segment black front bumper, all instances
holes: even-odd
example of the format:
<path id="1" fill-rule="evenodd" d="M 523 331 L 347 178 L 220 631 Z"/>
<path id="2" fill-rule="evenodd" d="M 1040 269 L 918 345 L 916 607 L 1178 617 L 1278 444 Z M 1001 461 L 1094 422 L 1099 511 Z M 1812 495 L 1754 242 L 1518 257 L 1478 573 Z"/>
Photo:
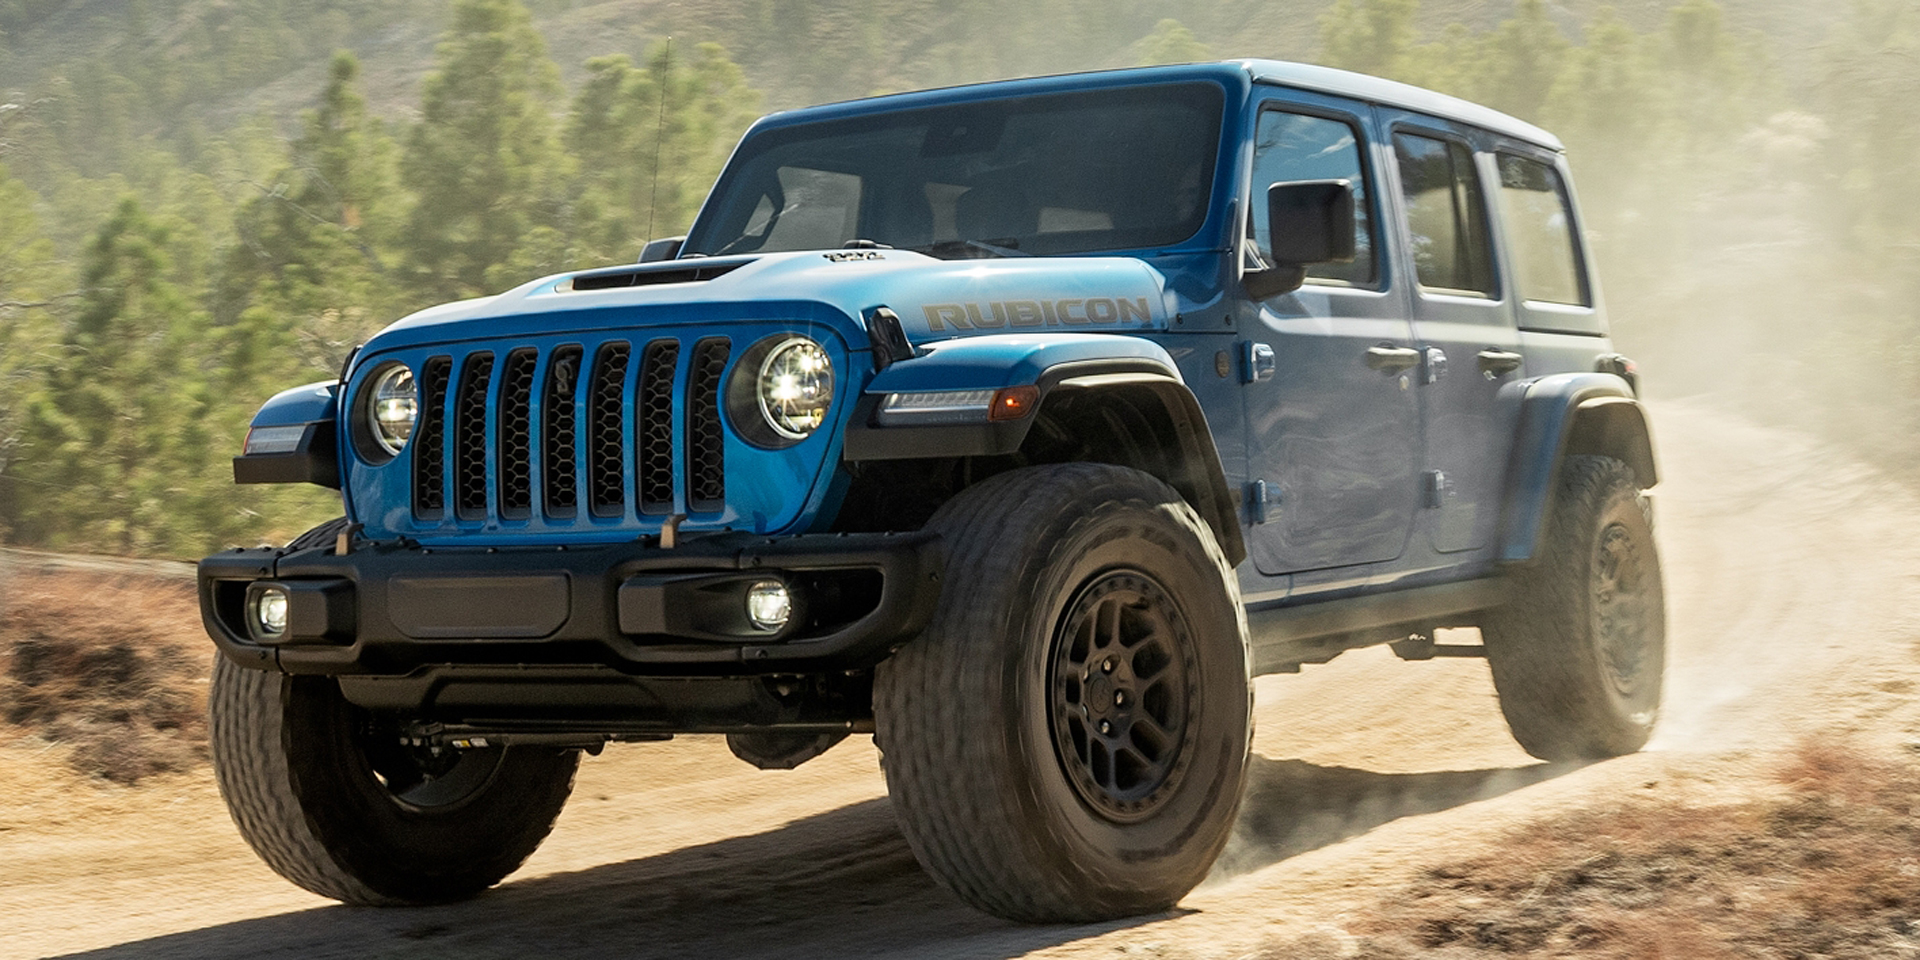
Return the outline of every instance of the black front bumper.
<path id="1" fill-rule="evenodd" d="M 344 556 L 330 546 L 294 551 L 267 548 L 231 551 L 201 560 L 198 570 L 202 620 L 221 652 L 239 665 L 299 674 L 396 678 L 447 667 L 488 670 L 589 669 L 636 677 L 740 677 L 838 672 L 870 668 L 927 625 L 938 599 L 944 552 L 936 534 L 823 534 L 773 538 L 727 533 L 691 539 L 670 550 L 642 541 L 607 545 L 430 549 L 409 542 L 361 544 Z M 798 599 L 792 621 L 780 631 L 755 630 L 741 611 L 746 585 L 769 579 L 785 581 Z M 289 626 L 283 637 L 268 642 L 249 628 L 249 587 L 268 582 L 284 585 L 289 593 Z"/>

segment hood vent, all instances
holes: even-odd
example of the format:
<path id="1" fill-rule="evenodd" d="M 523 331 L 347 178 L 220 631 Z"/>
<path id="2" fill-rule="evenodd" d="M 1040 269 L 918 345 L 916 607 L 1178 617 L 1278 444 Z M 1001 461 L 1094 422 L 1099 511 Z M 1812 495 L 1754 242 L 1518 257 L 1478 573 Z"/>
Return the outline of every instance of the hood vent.
<path id="1" fill-rule="evenodd" d="M 563 289 L 582 292 L 661 284 L 704 282 L 717 278 L 754 261 L 738 261 L 681 266 L 657 267 L 619 272 L 576 275 Z"/>

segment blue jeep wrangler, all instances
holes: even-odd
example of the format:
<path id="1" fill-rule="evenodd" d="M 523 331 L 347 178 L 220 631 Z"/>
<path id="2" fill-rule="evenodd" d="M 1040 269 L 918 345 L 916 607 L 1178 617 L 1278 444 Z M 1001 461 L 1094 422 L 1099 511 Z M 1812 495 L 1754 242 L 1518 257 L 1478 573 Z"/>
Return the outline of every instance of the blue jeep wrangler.
<path id="1" fill-rule="evenodd" d="M 881 97 L 771 115 L 747 133 L 686 237 L 649 243 L 640 263 L 562 275 L 401 319 L 356 352 L 339 379 L 276 395 L 255 418 L 235 479 L 337 486 L 348 514 L 281 549 L 232 550 L 199 564 L 204 623 L 221 652 L 212 686 L 212 743 L 219 782 L 240 830 L 271 866 L 302 887 L 351 903 L 406 904 L 472 896 L 515 869 L 551 829 L 583 750 L 695 732 L 726 734 L 736 755 L 763 768 L 793 767 L 855 732 L 875 735 L 901 828 L 927 870 L 962 899 L 999 916 L 1032 921 L 1105 919 L 1168 908 L 1205 876 L 1234 824 L 1249 756 L 1252 678 L 1386 642 L 1402 657 L 1486 656 L 1513 736 L 1534 756 L 1565 761 L 1630 753 L 1647 740 L 1661 695 L 1665 613 L 1645 490 L 1657 475 L 1632 363 L 1613 352 L 1559 144 L 1550 133 L 1491 110 L 1392 82 L 1294 63 L 1244 61 L 1031 79 Z M 1485 645 L 1435 643 L 1437 629 L 1478 626 Z"/>

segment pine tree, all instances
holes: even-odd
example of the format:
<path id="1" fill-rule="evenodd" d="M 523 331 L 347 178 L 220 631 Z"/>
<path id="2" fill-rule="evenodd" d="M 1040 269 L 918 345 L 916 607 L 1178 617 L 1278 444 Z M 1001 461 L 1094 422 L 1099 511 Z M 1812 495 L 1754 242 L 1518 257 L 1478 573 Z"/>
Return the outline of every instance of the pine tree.
<path id="1" fill-rule="evenodd" d="M 1193 32 L 1176 19 L 1168 18 L 1158 22 L 1152 33 L 1135 44 L 1135 63 L 1141 66 L 1195 62 L 1213 59 L 1209 48 L 1198 40 Z"/>
<path id="2" fill-rule="evenodd" d="M 561 188 L 566 178 L 550 112 L 561 92 L 558 74 L 525 8 L 515 0 L 456 0 L 451 27 L 436 51 L 436 70 L 424 82 L 421 121 L 413 128 L 402 167 L 404 181 L 418 198 L 406 232 L 409 263 L 419 283 L 444 299 L 470 297 L 492 292 L 488 270 L 508 260 L 531 232 L 542 227 L 552 230 L 563 222 Z"/>
<path id="3" fill-rule="evenodd" d="M 23 539 L 53 546 L 139 555 L 188 555 L 236 524 L 221 502 L 224 485 L 213 464 L 233 447 L 219 441 L 209 420 L 210 386 L 199 370 L 206 321 L 169 280 L 171 230 L 151 219 L 130 196 L 97 234 L 84 259 L 81 296 L 60 340 L 60 357 L 44 388 L 30 401 L 16 476 L 21 478 L 18 530 Z"/>
<path id="4" fill-rule="evenodd" d="M 217 318 L 223 325 L 234 324 L 249 309 L 277 318 L 284 350 L 278 370 L 256 368 L 261 375 L 323 376 L 336 370 L 346 351 L 413 304 L 404 301 L 394 275 L 392 244 L 405 220 L 405 196 L 397 181 L 396 149 L 380 124 L 369 117 L 357 86 L 358 64 L 350 54 L 337 54 L 319 108 L 304 116 L 304 133 L 292 146 L 290 162 L 235 218 L 237 240 L 228 257 Z"/>
<path id="5" fill-rule="evenodd" d="M 617 55 L 588 61 L 588 78 L 575 99 L 567 126 L 566 145 L 579 164 L 577 222 L 584 256 L 601 261 L 631 260 L 647 239 L 685 233 L 736 140 L 758 112 L 759 94 L 748 86 L 741 71 L 716 44 L 702 44 L 685 57 L 664 44 L 654 48 L 644 69 Z"/>
<path id="6" fill-rule="evenodd" d="M 1335 5 L 1320 17 L 1321 63 L 1358 72 L 1396 79 L 1407 79 L 1405 72 L 1414 44 L 1414 16 L 1418 8 L 1418 0 L 1336 0 Z"/>
<path id="7" fill-rule="evenodd" d="M 18 487 L 22 482 L 10 468 L 22 442 L 28 401 L 41 387 L 52 355 L 53 331 L 49 313 L 57 303 L 55 291 L 61 289 L 61 268 L 51 243 L 39 231 L 31 192 L 0 166 L 0 542 L 4 542 L 17 517 L 20 500 Z"/>

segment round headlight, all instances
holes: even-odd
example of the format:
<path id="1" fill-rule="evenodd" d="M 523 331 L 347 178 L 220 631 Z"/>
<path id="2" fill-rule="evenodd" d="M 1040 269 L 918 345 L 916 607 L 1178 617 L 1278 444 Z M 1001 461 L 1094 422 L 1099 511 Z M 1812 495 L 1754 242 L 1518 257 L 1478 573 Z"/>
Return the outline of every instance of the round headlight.
<path id="1" fill-rule="evenodd" d="M 376 374 L 369 387 L 366 408 L 366 423 L 369 435 L 377 447 L 388 456 L 395 456 L 404 448 L 413 431 L 418 415 L 418 388 L 412 371 L 404 365 L 396 365 Z"/>
<path id="2" fill-rule="evenodd" d="M 830 359 L 820 345 L 804 337 L 793 337 L 773 347 L 760 365 L 757 388 L 758 403 L 765 420 L 777 435 L 788 440 L 804 439 L 823 423 L 833 397 L 833 371 Z"/>

